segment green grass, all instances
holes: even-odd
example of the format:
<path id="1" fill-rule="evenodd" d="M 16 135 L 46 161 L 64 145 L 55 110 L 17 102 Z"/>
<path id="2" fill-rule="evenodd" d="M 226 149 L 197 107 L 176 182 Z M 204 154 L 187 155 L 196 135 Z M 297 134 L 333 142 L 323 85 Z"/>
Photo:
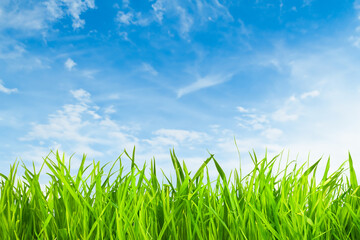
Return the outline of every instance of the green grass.
<path id="1" fill-rule="evenodd" d="M 185 163 L 180 163 L 173 150 L 170 156 L 176 175 L 174 181 L 156 171 L 155 161 L 151 161 L 150 167 L 137 165 L 134 158 L 135 152 L 131 155 L 125 151 L 124 157 L 131 159 L 129 171 L 125 173 L 121 155 L 112 165 L 102 166 L 97 161 L 85 167 L 85 155 L 76 174 L 71 174 L 70 163 L 66 166 L 64 154 L 53 153 L 54 162 L 47 156 L 41 169 L 46 166 L 51 180 L 46 186 L 46 190 L 42 190 L 39 181 L 40 173 L 29 169 L 23 164 L 24 172 L 21 180 L 15 180 L 19 162 L 12 164 L 8 177 L 0 173 L 0 239 L 164 239 L 336 239 L 360 239 L 360 193 L 351 157 L 335 172 L 329 174 L 330 160 L 328 160 L 322 179 L 315 180 L 316 170 L 320 160 L 310 166 L 298 166 L 293 161 L 280 171 L 274 167 L 280 157 L 257 159 L 255 153 L 251 155 L 255 167 L 246 177 L 236 170 L 227 176 L 212 154 L 195 173 L 189 173 Z M 210 164 L 218 170 L 218 177 L 211 182 L 208 170 Z M 344 167 L 348 162 L 350 171 L 346 176 Z M 164 182 L 158 181 L 165 178 Z"/>

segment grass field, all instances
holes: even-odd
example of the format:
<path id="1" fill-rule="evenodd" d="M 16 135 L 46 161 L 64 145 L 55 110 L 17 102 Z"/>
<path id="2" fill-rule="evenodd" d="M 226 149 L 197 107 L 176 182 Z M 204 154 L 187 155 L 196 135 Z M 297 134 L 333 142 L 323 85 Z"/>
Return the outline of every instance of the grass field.
<path id="1" fill-rule="evenodd" d="M 180 162 L 172 150 L 170 156 L 176 175 L 174 180 L 156 171 L 155 161 L 151 161 L 150 166 L 138 166 L 135 161 L 135 150 L 131 155 L 125 151 L 115 162 L 106 165 L 112 170 L 107 171 L 97 161 L 85 167 L 85 155 L 76 174 L 71 174 L 70 164 L 66 164 L 65 157 L 56 153 L 44 160 L 43 167 L 47 166 L 51 180 L 46 186 L 46 190 L 42 190 L 39 181 L 40 173 L 22 166 L 25 171 L 20 181 L 16 178 L 19 162 L 12 164 L 9 176 L 0 175 L 0 239 L 232 239 L 360 239 L 360 193 L 351 157 L 337 170 L 330 174 L 330 160 L 328 160 L 322 179 L 315 179 L 318 162 L 309 166 L 298 166 L 293 162 L 288 162 L 282 170 L 274 167 L 279 160 L 279 155 L 271 159 L 257 159 L 255 153 L 251 154 L 254 165 L 253 171 L 243 177 L 241 171 L 234 170 L 228 177 L 212 154 L 195 173 L 189 173 L 185 164 Z M 214 164 L 218 172 L 218 178 L 211 182 L 208 169 L 208 164 Z M 130 158 L 131 167 L 126 173 L 122 164 L 124 158 Z"/>

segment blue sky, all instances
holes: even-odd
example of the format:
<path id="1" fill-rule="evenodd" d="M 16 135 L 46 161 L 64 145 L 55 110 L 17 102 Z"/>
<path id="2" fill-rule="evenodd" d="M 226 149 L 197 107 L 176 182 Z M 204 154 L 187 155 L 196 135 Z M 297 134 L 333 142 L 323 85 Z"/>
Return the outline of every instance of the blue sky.
<path id="1" fill-rule="evenodd" d="M 9 164 L 20 158 L 26 162 L 35 161 L 38 165 L 52 148 L 77 156 L 85 152 L 90 160 L 113 161 L 126 148 L 130 150 L 135 144 L 139 163 L 155 157 L 159 166 L 165 170 L 170 169 L 169 149 L 174 147 L 179 156 L 195 168 L 212 152 L 228 172 L 239 165 L 238 155 L 234 142 L 236 138 L 245 169 L 251 166 L 247 152 L 253 149 L 262 156 L 266 149 L 272 154 L 290 150 L 292 158 L 306 159 L 310 151 L 312 161 L 322 156 L 331 156 L 335 167 L 346 160 L 348 149 L 352 153 L 356 168 L 360 171 L 359 159 L 360 111 L 360 1 L 310 0 L 288 1 L 205 1 L 151 0 L 147 1 L 47 0 L 42 1 L 2 0 L 0 6 L 0 144 L 1 173 L 8 171 Z"/>

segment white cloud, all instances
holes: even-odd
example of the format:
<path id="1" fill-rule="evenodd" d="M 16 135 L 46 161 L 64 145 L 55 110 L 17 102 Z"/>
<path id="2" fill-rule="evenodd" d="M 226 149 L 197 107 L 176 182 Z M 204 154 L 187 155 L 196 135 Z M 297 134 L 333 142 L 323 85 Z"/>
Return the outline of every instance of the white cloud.
<path id="1" fill-rule="evenodd" d="M 306 92 L 301 95 L 301 99 L 305 99 L 310 97 L 312 98 L 316 97 L 320 95 L 320 92 L 317 90 L 313 90 L 315 91 Z"/>
<path id="2" fill-rule="evenodd" d="M 77 65 L 71 58 L 69 58 L 65 61 L 64 65 L 67 70 L 70 71 Z"/>
<path id="3" fill-rule="evenodd" d="M 360 25 L 358 24 L 353 33 L 348 39 L 352 44 L 355 47 L 360 48 Z M 360 18 L 360 6 L 359 1 L 355 1 L 354 4 L 354 8 L 357 12 L 357 19 L 359 22 Z"/>
<path id="4" fill-rule="evenodd" d="M 262 131 L 261 135 L 265 137 L 269 140 L 277 140 L 282 136 L 283 132 L 282 130 L 275 128 L 269 128 Z"/>
<path id="5" fill-rule="evenodd" d="M 5 39 L 0 37 L 0 59 L 7 60 L 11 60 L 16 59 L 23 56 L 24 53 L 26 53 L 25 45 L 13 39 Z"/>
<path id="6" fill-rule="evenodd" d="M 68 104 L 64 105 L 62 110 L 59 110 L 54 114 L 49 115 L 49 123 L 45 124 L 34 124 L 32 130 L 21 140 L 33 140 L 31 139 L 44 140 L 53 139 L 65 141 L 77 141 L 80 143 L 88 142 L 87 143 L 95 142 L 89 136 L 83 135 L 79 132 L 79 130 L 86 127 L 87 123 L 88 122 L 82 121 L 83 115 L 88 114 L 88 106 L 79 104 Z"/>
<path id="7" fill-rule="evenodd" d="M 4 36 L 3 37 L 0 32 L 0 60 L 2 60 L 4 64 L 6 64 L 7 69 L 12 71 L 25 70 L 40 69 L 49 68 L 48 61 L 47 57 L 37 56 L 32 54 L 27 50 L 25 45 L 13 38 Z M 0 31 L 1 33 L 1 26 Z"/>
<path id="8" fill-rule="evenodd" d="M 141 12 L 136 12 L 132 10 L 130 10 L 130 11 L 126 13 L 122 11 L 118 11 L 115 21 L 119 23 L 125 25 L 130 25 L 130 24 L 134 25 L 145 26 L 149 25 L 152 21 L 153 20 L 147 17 L 143 17 Z"/>
<path id="9" fill-rule="evenodd" d="M 113 105 L 108 106 L 110 107 L 105 108 L 104 112 L 107 114 L 111 114 L 116 113 L 116 111 Z"/>
<path id="10" fill-rule="evenodd" d="M 122 3 L 124 8 L 127 8 L 129 6 L 130 2 L 130 0 L 123 0 Z"/>
<path id="11" fill-rule="evenodd" d="M 164 6 L 162 5 L 164 5 L 164 1 L 156 1 L 153 5 L 152 3 L 152 7 L 154 11 L 156 17 L 159 22 L 162 23 L 163 18 L 164 14 L 164 13 L 166 10 Z"/>
<path id="12" fill-rule="evenodd" d="M 229 80 L 230 80 L 233 75 L 231 74 L 223 75 L 217 74 L 219 75 L 208 75 L 204 77 L 199 77 L 196 81 L 185 87 L 181 88 L 177 91 L 177 97 L 179 98 L 185 95 L 199 90 L 217 85 L 225 82 Z"/>
<path id="13" fill-rule="evenodd" d="M 192 16 L 183 8 L 179 6 L 176 7 L 176 12 L 178 13 L 180 22 L 180 27 L 179 31 L 181 36 L 183 37 L 187 37 L 187 35 L 191 28 L 194 22 L 194 20 Z"/>
<path id="14" fill-rule="evenodd" d="M 4 85 L 3 81 L 0 79 L 0 92 L 8 94 L 14 93 L 18 92 L 18 89 L 17 88 L 9 89 L 11 88 L 6 88 Z"/>
<path id="15" fill-rule="evenodd" d="M 249 36 L 251 34 L 251 30 L 246 27 L 244 22 L 240 19 L 238 19 L 238 21 L 240 24 L 240 33 L 246 36 Z"/>
<path id="16" fill-rule="evenodd" d="M 250 111 L 240 106 L 239 107 L 238 105 L 237 110 L 242 113 L 246 113 Z"/>
<path id="17" fill-rule="evenodd" d="M 147 72 L 154 76 L 157 76 L 158 74 L 158 73 L 154 68 L 153 66 L 147 63 L 143 63 L 142 66 L 142 70 L 145 72 Z"/>
<path id="18" fill-rule="evenodd" d="M 48 17 L 47 12 L 45 7 L 40 4 L 36 4 L 31 7 L 20 1 L 16 4 L 11 3 L 0 5 L 0 10 L 3 12 L 0 15 L 0 30 L 9 29 L 14 29 L 28 32 L 41 30 L 47 28 L 48 24 Z"/>
<path id="19" fill-rule="evenodd" d="M 307 160 L 307 154 L 311 151 L 312 160 L 324 154 L 331 157 L 332 163 L 335 167 L 347 159 L 347 150 L 351 152 L 353 159 L 358 159 L 360 154 L 356 139 L 360 134 L 360 114 L 353 109 L 359 109 L 360 97 L 356 88 L 360 75 L 360 71 L 358 67 L 360 63 L 356 53 L 351 47 L 339 46 L 323 46 L 316 51 L 312 50 L 276 49 L 284 55 L 283 61 L 279 62 L 281 68 L 287 69 L 288 75 L 284 76 L 292 89 L 318 89 L 311 91 L 299 92 L 284 102 L 279 104 L 279 100 L 275 101 L 278 105 L 264 113 L 271 120 L 265 129 L 274 128 L 281 130 L 283 134 L 276 140 L 271 140 L 283 147 L 289 149 L 293 155 L 300 153 L 300 159 Z M 321 96 L 317 101 L 306 101 L 312 98 Z M 360 166 L 355 163 L 359 172 Z"/>
<path id="20" fill-rule="evenodd" d="M 359 0 L 355 0 L 353 6 L 354 4 L 354 8 L 357 10 L 360 10 L 360 1 Z"/>
<path id="21" fill-rule="evenodd" d="M 152 23 L 156 22 L 160 24 L 164 24 L 164 21 L 168 21 L 170 28 L 175 28 L 181 37 L 186 38 L 188 37 L 188 33 L 195 27 L 199 27 L 204 24 L 210 21 L 214 21 L 220 18 L 227 21 L 232 21 L 233 19 L 227 8 L 216 0 L 211 2 L 200 0 L 195 2 L 172 0 L 157 0 L 151 5 L 153 10 L 147 13 L 138 12 L 131 8 L 129 6 L 128 2 L 123 2 L 123 6 L 128 12 L 119 11 L 116 18 L 116 22 L 125 25 L 135 24 L 134 25 L 146 26 Z M 177 24 L 174 24 L 174 19 Z"/>
<path id="22" fill-rule="evenodd" d="M 303 0 L 303 6 L 302 7 L 310 6 L 313 0 Z"/>
<path id="23" fill-rule="evenodd" d="M 241 127 L 252 130 L 257 130 L 264 129 L 267 124 L 268 126 L 269 120 L 268 121 L 267 117 L 265 114 L 261 114 L 254 113 L 250 114 L 244 114 L 240 117 L 238 117 L 234 118 L 238 121 L 238 125 Z"/>
<path id="24" fill-rule="evenodd" d="M 156 136 L 153 138 L 148 140 L 144 140 L 148 143 L 155 146 L 177 146 L 180 144 L 190 144 L 202 142 L 206 139 L 208 138 L 207 134 L 205 133 L 194 131 L 183 130 L 175 129 L 160 129 L 152 133 Z"/>
<path id="25" fill-rule="evenodd" d="M 281 108 L 277 110 L 272 114 L 272 118 L 274 121 L 283 122 L 293 121 L 297 120 L 299 116 L 296 114 L 290 114 L 288 113 L 286 108 Z"/>
<path id="26" fill-rule="evenodd" d="M 58 19 L 63 17 L 64 13 L 60 6 L 56 0 L 49 0 L 44 3 L 50 15 L 51 16 L 55 19 Z"/>
<path id="27" fill-rule="evenodd" d="M 42 141 L 43 143 L 41 148 L 44 149 L 54 146 L 68 153 L 85 153 L 92 157 L 101 157 L 108 153 L 117 154 L 121 153 L 121 148 L 126 147 L 130 148 L 138 142 L 137 138 L 130 134 L 130 130 L 120 125 L 115 121 L 106 116 L 99 114 L 99 108 L 91 103 L 90 93 L 82 89 L 70 92 L 78 101 L 73 104 L 66 104 L 54 113 L 49 115 L 47 123 L 33 123 L 30 131 L 23 137 L 19 140 L 26 141 L 34 141 L 38 142 Z M 40 159 L 41 156 L 36 156 Z"/>
<path id="28" fill-rule="evenodd" d="M 14 2 L 10 1 L 3 1 L 0 5 L 0 30 L 7 29 L 13 29 L 21 31 L 24 33 L 32 35 L 39 35 L 39 33 L 47 30 L 57 21 L 67 16 L 70 16 L 72 20 L 72 25 L 74 29 L 81 28 L 85 25 L 85 20 L 80 17 L 82 13 L 90 9 L 95 9 L 95 4 L 94 0 L 52 0 L 33 2 L 22 0 Z"/>
<path id="29" fill-rule="evenodd" d="M 131 24 L 132 22 L 133 16 L 134 18 L 133 13 L 130 12 L 126 13 L 122 12 L 124 11 L 119 11 L 117 14 L 116 20 L 120 23 L 127 25 Z"/>
<path id="30" fill-rule="evenodd" d="M 85 20 L 80 18 L 81 14 L 89 9 L 94 9 L 95 7 L 95 1 L 93 0 L 61 0 L 62 4 L 58 4 L 58 6 L 66 5 L 66 10 L 65 8 L 66 13 L 72 17 L 73 24 L 72 25 L 74 29 L 81 28 L 83 28 L 85 24 Z M 59 17 L 59 14 L 55 15 Z"/>
<path id="31" fill-rule="evenodd" d="M 294 102 L 298 100 L 296 98 L 293 94 L 289 99 L 290 102 Z"/>
<path id="32" fill-rule="evenodd" d="M 83 76 L 90 79 L 94 79 L 94 75 L 96 75 L 99 71 L 100 70 L 92 69 L 87 69 L 83 70 L 80 72 L 82 76 Z"/>
<path id="33" fill-rule="evenodd" d="M 119 32 L 119 37 L 120 35 L 123 39 L 124 40 L 130 42 L 131 42 L 131 41 L 128 36 L 128 33 L 126 32 Z"/>
<path id="34" fill-rule="evenodd" d="M 79 90 L 71 90 L 70 92 L 73 96 L 75 98 L 82 103 L 86 103 L 90 102 L 90 100 L 91 94 L 88 92 L 82 89 L 77 89 Z"/>

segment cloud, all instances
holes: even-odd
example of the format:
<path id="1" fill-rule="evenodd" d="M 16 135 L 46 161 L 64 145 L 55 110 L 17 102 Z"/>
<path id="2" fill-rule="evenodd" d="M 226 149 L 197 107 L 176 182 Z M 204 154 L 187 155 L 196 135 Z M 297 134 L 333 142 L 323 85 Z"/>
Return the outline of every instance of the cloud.
<path id="1" fill-rule="evenodd" d="M 65 61 L 64 65 L 67 70 L 70 71 L 77 65 L 71 58 L 69 58 Z"/>
<path id="2" fill-rule="evenodd" d="M 0 18 L 0 30 L 9 29 L 14 29 L 29 32 L 34 31 L 38 31 L 44 29 L 48 27 L 48 22 L 51 21 L 47 12 L 46 8 L 41 4 L 35 4 L 31 6 L 22 1 L 18 1 L 17 3 L 7 2 L 6 1 L 2 4 L 0 4 L 0 12 L 1 10 Z"/>
<path id="3" fill-rule="evenodd" d="M 247 36 L 247 37 L 252 33 L 250 29 L 246 27 L 244 22 L 240 19 L 238 19 L 238 21 L 240 25 L 240 33 L 243 35 Z"/>
<path id="4" fill-rule="evenodd" d="M 299 153 L 299 159 L 306 160 L 307 154 L 311 151 L 311 160 L 320 157 L 324 154 L 326 158 L 330 154 L 334 168 L 346 160 L 348 149 L 354 159 L 360 158 L 360 153 L 356 139 L 360 134 L 360 128 L 358 123 L 360 119 L 360 114 L 353 110 L 359 108 L 360 97 L 357 90 L 359 86 L 358 80 L 360 76 L 360 71 L 358 67 L 360 63 L 356 52 L 351 47 L 342 45 L 338 46 L 316 46 L 312 49 L 276 49 L 284 58 L 279 62 L 279 67 L 286 70 L 278 73 L 290 87 L 283 90 L 287 93 L 293 89 L 305 89 L 305 91 L 290 93 L 291 98 L 281 97 L 285 100 L 277 99 L 270 103 L 264 104 L 263 113 L 269 121 L 265 126 L 262 135 L 270 143 L 274 143 L 291 151 L 293 156 Z M 270 140 L 271 135 L 277 136 L 276 132 L 266 132 L 267 129 L 279 129 L 283 133 Z M 360 164 L 355 168 L 360 169 Z M 306 89 L 313 89 L 307 92 Z M 319 97 L 314 101 L 315 97 Z"/>
<path id="5" fill-rule="evenodd" d="M 128 33 L 126 32 L 120 32 L 118 33 L 121 38 L 126 41 L 132 43 L 128 36 Z"/>
<path id="6" fill-rule="evenodd" d="M 96 75 L 99 71 L 100 70 L 92 69 L 85 69 L 87 70 L 83 70 L 80 72 L 82 76 L 83 76 L 90 79 L 94 79 L 94 75 Z"/>
<path id="7" fill-rule="evenodd" d="M 0 59 L 4 65 L 6 64 L 7 69 L 12 71 L 25 70 L 40 69 L 49 68 L 48 61 L 47 57 L 41 56 L 37 56 L 32 54 L 27 50 L 25 45 L 17 40 L 13 37 L 10 37 L 0 34 Z M 0 31 L 1 33 L 1 28 Z"/>
<path id="8" fill-rule="evenodd" d="M 164 20 L 176 19 L 178 21 L 175 27 L 182 38 L 187 38 L 188 34 L 192 27 L 194 22 L 194 17 L 196 17 L 199 13 L 197 10 L 193 16 L 187 11 L 193 7 L 197 8 L 195 4 L 190 4 L 190 6 L 187 6 L 180 2 L 176 1 L 161 0 L 157 0 L 153 5 L 152 3 L 152 8 L 154 12 L 155 19 L 161 24 L 163 24 Z"/>
<path id="9" fill-rule="evenodd" d="M 189 1 L 167 0 L 156 0 L 151 6 L 151 10 L 146 12 L 142 10 L 142 12 L 136 10 L 130 7 L 129 2 L 123 2 L 123 9 L 118 11 L 115 21 L 124 26 L 134 25 L 145 26 L 155 23 L 162 25 L 166 22 L 166 28 L 172 28 L 176 30 L 182 38 L 188 38 L 188 33 L 192 30 L 199 28 L 209 22 L 215 21 L 220 18 L 227 21 L 232 21 L 233 19 L 227 8 L 216 0 L 211 2 L 200 0 L 193 2 Z"/>
<path id="10" fill-rule="evenodd" d="M 142 66 L 142 71 L 147 72 L 154 76 L 157 76 L 158 74 L 158 73 L 154 68 L 153 66 L 147 63 L 143 63 Z"/>
<path id="11" fill-rule="evenodd" d="M 261 135 L 265 137 L 269 140 L 277 140 L 283 135 L 283 131 L 279 129 L 275 128 L 268 128 L 261 132 Z"/>
<path id="12" fill-rule="evenodd" d="M 82 103 L 86 103 L 90 102 L 90 97 L 91 97 L 90 93 L 82 89 L 77 89 L 79 90 L 71 90 L 70 92 L 73 96 L 75 98 L 80 102 Z"/>
<path id="13" fill-rule="evenodd" d="M 72 20 L 72 27 L 76 29 L 84 27 L 85 20 L 80 17 L 82 13 L 90 9 L 95 9 L 95 4 L 94 0 L 52 0 L 32 2 L 21 0 L 15 2 L 9 1 L 2 1 L 0 4 L 0 30 L 9 29 L 17 30 L 30 35 L 38 35 L 38 33 L 49 29 L 56 22 L 66 16 L 70 16 Z"/>
<path id="14" fill-rule="evenodd" d="M 298 119 L 298 114 L 289 114 L 287 109 L 285 108 L 281 108 L 277 110 L 272 114 L 272 119 L 275 121 L 279 122 L 283 122 L 294 121 Z"/>
<path id="15" fill-rule="evenodd" d="M 16 59 L 23 56 L 24 53 L 26 53 L 25 45 L 13 39 L 0 37 L 0 59 L 7 60 L 11 60 Z"/>
<path id="16" fill-rule="evenodd" d="M 74 29 L 81 28 L 83 28 L 85 24 L 85 20 L 81 19 L 80 17 L 81 13 L 86 11 L 89 9 L 94 9 L 95 7 L 95 1 L 93 0 L 62 0 L 63 4 L 67 6 L 67 12 L 72 18 L 73 23 L 72 25 Z"/>
<path id="17" fill-rule="evenodd" d="M 246 113 L 250 111 L 240 106 L 239 107 L 238 105 L 237 110 L 242 113 Z"/>
<path id="18" fill-rule="evenodd" d="M 72 19 L 72 25 L 73 29 L 76 29 L 83 28 L 85 24 L 85 20 L 80 17 L 81 14 L 89 9 L 95 9 L 95 1 L 93 0 L 58 0 L 60 1 L 52 0 L 48 0 L 45 4 L 47 10 L 52 20 L 57 20 L 62 18 L 67 15 L 71 17 Z"/>
<path id="19" fill-rule="evenodd" d="M 119 11 L 116 18 L 117 22 L 127 25 L 131 24 L 133 19 L 133 13 L 130 12 L 126 13 L 125 13 L 121 11 Z"/>
<path id="20" fill-rule="evenodd" d="M 149 138 L 138 138 L 138 134 L 139 128 L 131 125 L 123 125 L 109 116 L 110 113 L 114 112 L 113 105 L 103 110 L 92 103 L 90 93 L 82 89 L 69 92 L 75 97 L 76 101 L 70 104 L 66 104 L 53 113 L 48 115 L 47 121 L 40 123 L 32 123 L 31 128 L 24 137 L 20 138 L 21 141 L 28 143 L 28 148 L 24 148 L 23 156 L 27 153 L 32 153 L 31 159 L 25 160 L 38 160 L 47 154 L 47 149 L 60 150 L 69 154 L 75 153 L 79 154 L 86 153 L 88 158 L 95 158 L 99 160 L 107 162 L 115 159 L 121 153 L 123 149 L 131 150 L 134 145 L 137 148 L 136 157 L 138 164 L 155 156 L 157 160 L 158 167 L 161 167 L 165 172 L 169 173 L 171 169 L 169 162 L 169 148 L 177 145 L 177 151 L 188 160 L 196 161 L 188 168 L 192 170 L 194 166 L 201 165 L 208 155 L 205 149 L 199 156 L 199 149 L 202 144 L 211 142 L 212 137 L 203 132 L 190 130 L 178 129 L 168 129 L 162 128 L 152 132 Z M 191 150 L 194 155 L 187 152 Z"/>
<path id="21" fill-rule="evenodd" d="M 221 84 L 229 80 L 230 80 L 233 75 L 233 74 L 222 75 L 218 74 L 220 75 L 208 75 L 204 77 L 200 77 L 194 82 L 189 85 L 179 89 L 177 92 L 177 97 L 180 98 L 185 95 L 202 89 L 207 88 Z"/>
<path id="22" fill-rule="evenodd" d="M 113 105 L 108 106 L 110 107 L 105 108 L 104 112 L 107 114 L 111 114 L 116 113 L 116 111 Z"/>
<path id="23" fill-rule="evenodd" d="M 147 17 L 143 17 L 141 13 L 142 12 L 135 12 L 135 11 L 131 9 L 130 11 L 126 13 L 122 11 L 118 11 L 117 15 L 115 19 L 116 22 L 123 25 L 134 25 L 145 26 L 149 25 L 152 21 L 152 19 Z"/>
<path id="24" fill-rule="evenodd" d="M 312 4 L 313 0 L 303 0 L 303 6 L 302 7 L 310 6 Z"/>
<path id="25" fill-rule="evenodd" d="M 175 129 L 160 129 L 152 133 L 156 136 L 155 137 L 151 139 L 145 141 L 151 145 L 158 146 L 177 146 L 180 144 L 190 144 L 202 142 L 206 139 L 208 138 L 207 134 L 202 132 L 185 130 Z"/>
<path id="26" fill-rule="evenodd" d="M 134 145 L 138 142 L 137 138 L 131 134 L 131 129 L 125 127 L 120 125 L 115 121 L 106 116 L 102 116 L 99 112 L 100 108 L 91 103 L 90 93 L 82 89 L 70 91 L 77 101 L 72 104 L 64 104 L 61 109 L 49 115 L 46 123 L 32 123 L 31 129 L 24 137 L 20 138 L 21 141 L 32 142 L 32 146 L 36 147 L 35 142 L 42 142 L 41 148 L 48 148 L 55 146 L 68 153 L 85 153 L 92 157 L 101 157 L 106 155 L 107 153 L 118 154 L 123 147 L 130 147 Z"/>
<path id="27" fill-rule="evenodd" d="M 196 26 L 199 26 L 210 21 L 214 21 L 220 18 L 228 21 L 233 19 L 227 8 L 216 0 L 211 2 L 199 0 L 195 2 L 191 2 L 172 0 L 157 0 L 152 6 L 155 16 L 158 22 L 162 24 L 165 19 L 171 19 L 178 18 L 177 30 L 182 38 L 187 38 L 188 33 L 191 31 L 194 26 L 194 22 L 197 22 Z"/>
<path id="28" fill-rule="evenodd" d="M 303 93 L 300 98 L 303 99 L 310 98 L 308 97 L 312 98 L 316 97 L 320 95 L 320 92 L 316 90 L 309 92 L 307 92 Z"/>
<path id="29" fill-rule="evenodd" d="M 191 28 L 194 22 L 194 20 L 192 16 L 183 8 L 179 6 L 177 6 L 176 11 L 179 16 L 180 24 L 179 32 L 182 37 L 187 37 L 187 35 Z"/>
<path id="30" fill-rule="evenodd" d="M 4 85 L 3 81 L 0 79 L 0 92 L 7 94 L 15 93 L 19 91 L 18 90 L 17 88 L 9 89 L 11 88 L 6 88 Z"/>
<path id="31" fill-rule="evenodd" d="M 127 8 L 129 6 L 130 2 L 130 0 L 123 0 L 122 3 L 124 8 Z"/>
<path id="32" fill-rule="evenodd" d="M 257 130 L 264 129 L 265 127 L 269 122 L 268 117 L 264 114 L 250 113 L 252 114 L 244 114 L 240 117 L 236 117 L 239 126 L 250 130 Z"/>

